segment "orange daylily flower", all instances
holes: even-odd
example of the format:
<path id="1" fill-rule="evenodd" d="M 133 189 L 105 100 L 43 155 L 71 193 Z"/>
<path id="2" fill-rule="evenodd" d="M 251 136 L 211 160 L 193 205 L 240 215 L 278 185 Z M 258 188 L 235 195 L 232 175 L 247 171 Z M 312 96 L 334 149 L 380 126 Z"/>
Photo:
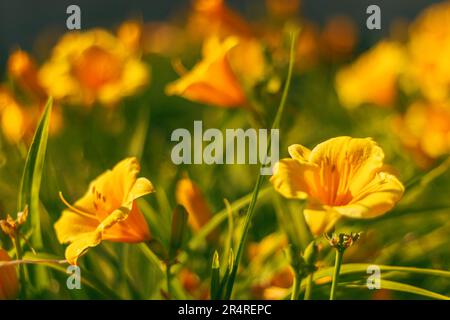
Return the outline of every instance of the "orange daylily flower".
<path id="1" fill-rule="evenodd" d="M 404 190 L 402 183 L 392 174 L 382 171 L 384 154 L 382 149 L 370 138 L 336 137 L 317 145 L 312 151 L 301 145 L 291 145 L 288 150 L 292 159 L 282 159 L 276 165 L 271 181 L 275 189 L 286 198 L 297 199 L 308 199 L 307 206 L 304 212 L 306 220 L 313 234 L 318 235 L 328 231 L 343 217 L 367 219 L 382 215 L 391 209 L 402 197 Z"/>
<path id="2" fill-rule="evenodd" d="M 177 182 L 176 191 L 176 199 L 178 203 L 184 206 L 187 211 L 189 215 L 188 220 L 189 225 L 193 228 L 194 231 L 198 231 L 211 219 L 212 215 L 211 211 L 200 189 L 193 181 L 188 178 L 184 178 Z"/>
<path id="3" fill-rule="evenodd" d="M 70 243 L 66 250 L 66 258 L 70 264 L 76 264 L 78 258 L 90 248 L 98 245 L 104 240 L 119 242 L 137 243 L 150 240 L 150 232 L 144 217 L 138 207 L 135 200 L 154 191 L 152 183 L 147 178 L 137 178 L 140 168 L 137 158 L 128 158 L 118 163 L 112 170 L 108 170 L 93 181 L 85 195 L 72 206 L 63 200 L 69 208 L 64 210 L 61 217 L 54 225 L 58 239 L 62 243 Z"/>
<path id="4" fill-rule="evenodd" d="M 47 95 L 44 89 L 38 79 L 38 69 L 36 64 L 34 60 L 27 52 L 20 50 L 15 50 L 10 56 L 7 64 L 8 72 L 11 77 L 18 82 L 21 87 L 38 99 L 46 99 Z"/>
<path id="5" fill-rule="evenodd" d="M 224 37 L 234 35 L 242 37 L 251 37 L 253 33 L 251 26 L 236 12 L 227 6 L 224 0 L 195 0 L 193 7 L 193 11 L 190 16 L 187 27 L 188 32 L 194 40 L 203 39 L 212 35 L 217 35 Z"/>
<path id="6" fill-rule="evenodd" d="M 14 299 L 18 296 L 19 290 L 19 283 L 15 267 L 13 266 L 0 266 L 0 300 Z M 7 252 L 0 247 L 0 262 L 5 261 L 9 261 L 11 260 Z"/>
<path id="7" fill-rule="evenodd" d="M 240 107 L 246 104 L 246 100 L 245 95 L 241 85 L 236 75 L 233 70 L 229 60 L 229 51 L 239 44 L 239 40 L 234 37 L 230 37 L 221 42 L 218 38 L 214 37 L 206 41 L 203 48 L 203 60 L 193 67 L 193 69 L 174 82 L 169 84 L 166 88 L 167 95 L 179 95 L 193 101 L 228 108 Z"/>

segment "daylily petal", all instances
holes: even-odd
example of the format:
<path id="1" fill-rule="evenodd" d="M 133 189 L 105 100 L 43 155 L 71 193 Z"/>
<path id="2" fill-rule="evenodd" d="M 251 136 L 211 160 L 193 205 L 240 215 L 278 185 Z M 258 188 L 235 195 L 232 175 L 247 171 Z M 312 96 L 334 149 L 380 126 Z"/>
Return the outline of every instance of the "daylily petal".
<path id="1" fill-rule="evenodd" d="M 338 211 L 341 215 L 353 218 L 373 218 L 383 214 L 392 209 L 396 203 L 400 200 L 404 192 L 404 188 L 400 181 L 393 175 L 381 172 L 376 175 L 376 176 L 371 183 L 369 183 L 358 196 L 357 194 L 350 204 L 342 207 L 334 207 L 334 210 Z"/>
<path id="2" fill-rule="evenodd" d="M 90 216 L 88 215 L 81 215 L 70 210 L 64 210 L 62 215 L 60 219 L 56 222 L 54 226 L 59 243 L 66 243 L 71 242 L 80 237 L 81 235 L 93 232 L 97 227 L 99 223 L 95 215 Z"/>
<path id="3" fill-rule="evenodd" d="M 325 207 L 320 209 L 305 209 L 304 212 L 305 219 L 310 229 L 311 233 L 317 236 L 329 231 L 342 216 L 336 211 L 329 207 Z"/>
<path id="4" fill-rule="evenodd" d="M 127 158 L 118 163 L 113 169 L 105 172 L 96 178 L 90 185 L 88 192 L 80 200 L 75 203 L 75 207 L 81 207 L 85 211 L 95 213 L 100 221 L 106 218 L 114 209 L 125 206 L 131 209 L 130 197 L 129 193 L 138 191 L 139 188 L 143 188 L 143 181 L 139 181 L 139 184 L 133 192 L 133 189 L 137 181 L 137 176 L 140 170 L 140 166 L 136 158 Z"/>
<path id="5" fill-rule="evenodd" d="M 336 170 L 339 178 L 339 189 L 334 192 L 338 193 L 348 191 L 352 194 L 356 193 L 373 178 L 374 174 L 382 167 L 383 163 L 384 154 L 381 148 L 370 138 L 353 138 L 345 136 L 330 139 L 316 146 L 312 151 L 310 157 L 310 161 L 319 165 L 331 167 L 331 171 Z"/>
<path id="6" fill-rule="evenodd" d="M 206 41 L 203 48 L 204 52 L 204 56 L 203 60 L 194 66 L 192 70 L 184 75 L 179 79 L 166 86 L 166 94 L 171 95 L 180 95 L 190 100 L 213 105 L 230 108 L 243 106 L 246 100 L 243 90 L 239 81 L 232 68 L 228 59 L 228 52 L 239 43 L 235 37 L 230 37 L 221 42 L 214 38 Z"/>
<path id="7" fill-rule="evenodd" d="M 154 186 L 153 185 L 148 179 L 144 178 L 138 178 L 135 183 L 132 187 L 128 194 L 128 196 L 126 202 L 133 201 L 145 195 L 155 192 Z"/>
<path id="8" fill-rule="evenodd" d="M 202 193 L 201 189 L 192 181 L 188 178 L 184 178 L 177 182 L 176 191 L 176 199 L 178 203 L 184 206 L 188 213 L 188 223 L 195 231 L 199 231 L 211 218 L 212 214 L 207 202 Z"/>
<path id="9" fill-rule="evenodd" d="M 304 165 L 296 160 L 290 159 L 281 159 L 274 167 L 274 173 L 270 180 L 276 190 L 284 196 L 288 198 L 306 199 L 308 195 L 309 187 L 305 179 L 305 173 L 311 170 L 311 166 Z"/>
<path id="10" fill-rule="evenodd" d="M 75 265 L 77 264 L 77 259 L 86 252 L 89 248 L 97 246 L 101 242 L 102 238 L 101 239 L 102 234 L 98 230 L 93 232 L 87 233 L 82 235 L 75 240 L 66 248 L 65 255 L 66 258 L 70 264 Z"/>
<path id="11" fill-rule="evenodd" d="M 308 162 L 311 152 L 312 151 L 303 146 L 298 144 L 295 144 L 288 147 L 288 151 L 290 156 L 294 159 L 300 162 Z"/>
<path id="12" fill-rule="evenodd" d="M 103 240 L 107 240 L 117 242 L 122 242 L 135 243 L 150 240 L 151 238 L 150 232 L 147 224 L 144 217 L 135 202 L 132 209 L 124 220 L 116 220 L 114 223 L 110 224 L 110 227 L 103 230 Z"/>

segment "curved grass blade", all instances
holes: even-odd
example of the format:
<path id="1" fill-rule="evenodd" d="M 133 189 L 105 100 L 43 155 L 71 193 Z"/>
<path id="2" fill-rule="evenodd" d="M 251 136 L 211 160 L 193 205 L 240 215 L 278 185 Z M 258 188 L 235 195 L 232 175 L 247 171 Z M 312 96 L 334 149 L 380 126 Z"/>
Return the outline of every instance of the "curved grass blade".
<path id="1" fill-rule="evenodd" d="M 264 181 L 264 176 L 262 175 L 260 170 L 255 184 L 250 203 L 248 207 L 244 223 L 243 231 L 238 246 L 235 261 L 232 271 L 228 280 L 226 297 L 230 298 L 233 290 L 234 283 L 243 253 L 254 212 L 260 189 Z M 298 29 L 291 32 L 290 54 L 288 72 L 280 103 L 275 116 L 271 129 L 278 129 L 280 125 L 281 119 L 286 103 L 292 77 L 295 58 L 295 47 L 298 34 Z M 267 146 L 267 150 L 269 150 L 271 145 L 271 139 L 268 140 Z"/>
<path id="2" fill-rule="evenodd" d="M 450 300 L 450 297 L 427 290 L 419 287 L 394 281 L 381 279 L 380 284 L 381 282 L 381 289 L 385 289 L 409 293 L 434 299 L 443 300 Z M 348 288 L 362 288 L 367 289 L 367 286 L 364 284 L 360 284 L 344 283 L 340 285 Z"/>
<path id="3" fill-rule="evenodd" d="M 408 273 L 442 277 L 446 278 L 450 278 L 450 271 L 434 269 L 397 266 L 377 265 L 382 272 L 406 272 Z M 382 287 L 384 282 L 384 288 L 392 290 L 407 292 L 408 289 L 410 293 L 418 294 L 439 299 L 448 299 L 448 297 L 442 295 L 428 290 L 404 284 L 400 286 L 395 287 L 394 281 L 381 279 Z M 340 275 L 359 274 L 367 275 L 367 268 L 373 264 L 343 264 L 341 267 Z M 319 270 L 314 273 L 313 279 L 314 281 L 321 280 L 328 277 L 328 281 L 322 281 L 320 285 L 326 284 L 330 282 L 334 267 L 328 267 Z M 301 289 L 304 290 L 306 286 L 306 280 L 303 280 L 301 284 Z"/>
<path id="4" fill-rule="evenodd" d="M 450 271 L 434 269 L 420 268 L 399 266 L 377 265 L 382 272 L 387 272 L 391 271 L 404 272 L 416 274 L 435 276 L 450 278 Z M 341 268 L 341 275 L 347 274 L 360 273 L 367 274 L 367 268 L 374 264 L 343 264 Z M 324 277 L 331 276 L 334 268 L 333 267 L 329 267 L 316 271 L 314 276 L 314 280 L 316 280 Z"/>
<path id="5" fill-rule="evenodd" d="M 39 195 L 47 145 L 48 133 L 53 102 L 52 98 L 50 97 L 47 102 L 33 138 L 26 160 L 19 191 L 17 208 L 19 212 L 24 210 L 26 206 L 29 206 L 29 214 L 31 222 L 31 227 L 33 231 L 31 235 L 31 241 L 34 248 L 39 249 L 43 247 L 40 220 L 39 199 Z"/>

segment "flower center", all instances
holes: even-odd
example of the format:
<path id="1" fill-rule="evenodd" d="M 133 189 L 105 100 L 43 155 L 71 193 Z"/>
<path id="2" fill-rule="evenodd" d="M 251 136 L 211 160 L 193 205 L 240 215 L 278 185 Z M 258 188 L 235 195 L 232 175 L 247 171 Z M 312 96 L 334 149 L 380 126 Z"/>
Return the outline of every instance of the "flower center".
<path id="1" fill-rule="evenodd" d="M 97 46 L 92 46 L 84 51 L 74 62 L 72 71 L 74 75 L 84 87 L 94 91 L 97 91 L 105 85 L 116 81 L 120 78 L 122 71 L 122 67 L 119 59 L 109 52 Z"/>

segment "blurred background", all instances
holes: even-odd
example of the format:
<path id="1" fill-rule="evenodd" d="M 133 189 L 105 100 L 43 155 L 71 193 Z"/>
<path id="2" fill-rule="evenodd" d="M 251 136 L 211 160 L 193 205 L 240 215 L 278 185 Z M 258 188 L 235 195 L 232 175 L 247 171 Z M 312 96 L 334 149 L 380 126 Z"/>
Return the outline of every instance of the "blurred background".
<path id="1" fill-rule="evenodd" d="M 66 29 L 65 24 L 67 18 L 66 9 L 70 4 L 76 4 L 80 6 L 82 11 L 82 30 L 94 27 L 113 27 L 130 18 L 141 18 L 145 21 L 160 21 L 165 20 L 175 14 L 179 15 L 190 7 L 190 2 L 185 0 L 150 1 L 138 0 L 100 0 L 96 1 L 82 0 L 75 1 L 69 0 L 42 0 L 38 1 L 18 0 L 0 0 L 0 65 L 3 70 L 9 50 L 15 47 L 20 47 L 25 50 L 30 50 L 37 45 L 36 37 L 46 32 L 63 34 Z M 394 1 L 386 0 L 344 0 L 340 1 L 322 0 L 303 0 L 300 10 L 309 19 L 322 25 L 331 17 L 337 15 L 345 15 L 352 19 L 360 29 L 361 34 L 367 34 L 366 40 L 369 45 L 388 33 L 393 22 L 399 20 L 410 21 L 414 19 L 420 11 L 430 4 L 438 2 L 437 0 L 398 0 Z M 230 0 L 228 4 L 250 19 L 254 17 L 261 17 L 265 9 L 260 0 Z M 380 6 L 382 13 L 382 29 L 370 31 L 365 27 L 366 17 L 366 8 L 372 4 Z"/>
<path id="2" fill-rule="evenodd" d="M 344 263 L 370 264 L 409 267 L 410 272 L 386 271 L 382 278 L 398 283 L 385 290 L 366 290 L 366 268 L 342 277 L 346 288 L 338 292 L 338 299 L 392 299 L 443 298 L 449 294 L 450 188 L 450 1 L 402 0 L 389 1 L 343 0 L 249 0 L 137 1 L 0 0 L 0 220 L 17 213 L 16 205 L 25 160 L 47 98 L 54 97 L 40 197 L 42 239 L 31 239 L 31 244 L 43 258 L 63 259 L 66 246 L 58 240 L 54 227 L 66 205 L 57 197 L 60 190 L 71 204 L 84 194 L 93 179 L 126 157 L 136 155 L 141 165 L 140 176 L 149 178 L 158 192 L 138 201 L 153 237 L 168 249 L 173 208 L 180 203 L 189 209 L 190 219 L 178 265 L 173 271 L 175 299 L 209 299 L 211 260 L 215 249 L 220 253 L 221 269 L 224 274 L 230 249 L 236 246 L 259 168 L 255 165 L 174 165 L 170 155 L 176 143 L 170 140 L 174 129 L 185 128 L 192 132 L 194 120 L 202 120 L 205 128 L 270 128 L 281 99 L 291 56 L 295 56 L 292 79 L 280 128 L 280 158 L 288 157 L 288 146 L 299 143 L 309 148 L 337 136 L 370 137 L 385 151 L 384 170 L 395 175 L 406 187 L 405 195 L 391 211 L 375 219 L 341 219 L 336 226 L 337 232 L 363 232 L 362 239 L 345 254 Z M 105 241 L 79 260 L 85 276 L 90 275 L 91 285 L 79 291 L 67 290 L 65 268 L 29 266 L 31 281 L 21 297 L 51 299 L 101 298 L 164 299 L 165 277 L 160 261 L 149 253 L 146 246 Z M 267 180 L 258 203 L 236 285 L 235 298 L 286 299 L 294 280 L 286 253 L 287 245 L 295 242 L 284 228 L 292 226 L 299 248 L 305 249 L 309 241 L 299 202 L 282 198 Z M 320 247 L 316 265 L 319 271 L 313 299 L 328 299 L 334 251 L 320 232 L 316 239 Z M 81 7 L 81 32 L 68 32 L 66 8 L 74 3 Z M 366 7 L 375 4 L 381 7 L 381 30 L 366 29 Z M 15 259 L 15 250 L 8 236 L 0 232 L 0 247 Z M 302 30 L 294 47 L 289 44 L 292 29 Z M 26 237 L 40 233 L 30 223 L 24 227 Z M 29 246 L 24 246 L 27 256 L 34 257 Z M 227 210 L 224 199 L 231 203 L 234 210 Z"/>

